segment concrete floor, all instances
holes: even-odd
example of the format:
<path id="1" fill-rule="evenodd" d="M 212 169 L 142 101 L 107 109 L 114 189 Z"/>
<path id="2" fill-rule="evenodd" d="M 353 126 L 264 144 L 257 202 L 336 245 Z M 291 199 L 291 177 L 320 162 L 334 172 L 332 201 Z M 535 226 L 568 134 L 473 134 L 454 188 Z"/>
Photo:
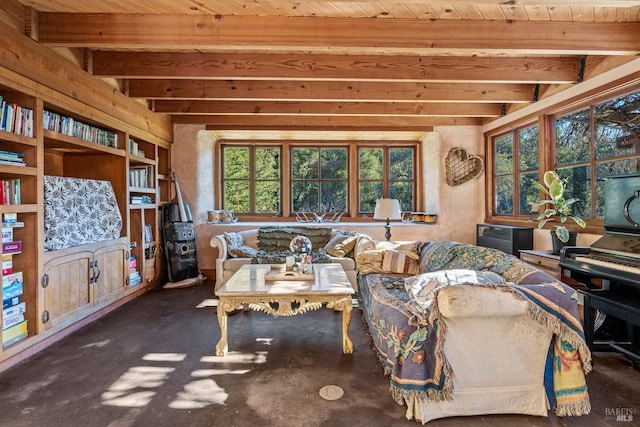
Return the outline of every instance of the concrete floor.
<path id="1" fill-rule="evenodd" d="M 255 312 L 235 314 L 229 318 L 229 355 L 222 358 L 212 356 L 219 333 L 212 297 L 212 285 L 206 284 L 195 288 L 162 290 L 155 289 L 69 336 L 26 361 L 0 375 L 0 426 L 122 427 L 127 426 L 404 426 L 419 425 L 404 418 L 405 408 L 394 403 L 389 392 L 389 384 L 373 351 L 359 310 L 354 310 L 350 332 L 355 348 L 353 356 L 341 353 L 341 313 L 321 310 L 294 317 L 278 318 Z M 589 416 L 559 419 L 552 414 L 547 418 L 515 415 L 460 417 L 432 421 L 429 426 L 607 426 L 640 425 L 640 372 L 631 369 L 620 355 L 599 353 L 595 357 L 595 369 L 588 377 L 593 409 Z M 342 399 L 327 401 L 320 397 L 319 390 L 326 385 L 337 385 L 345 391 Z M 632 423 L 617 422 L 610 414 L 617 408 L 629 408 L 636 413 Z"/>

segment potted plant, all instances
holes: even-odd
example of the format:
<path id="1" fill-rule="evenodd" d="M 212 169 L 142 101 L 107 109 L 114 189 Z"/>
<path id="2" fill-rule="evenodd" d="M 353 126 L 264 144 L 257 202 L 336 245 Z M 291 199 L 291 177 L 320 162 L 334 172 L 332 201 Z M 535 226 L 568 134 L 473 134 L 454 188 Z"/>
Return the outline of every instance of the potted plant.
<path id="1" fill-rule="evenodd" d="M 549 221 L 559 220 L 560 225 L 553 225 L 551 229 L 553 248 L 553 253 L 558 254 L 560 250 L 570 239 L 570 231 L 563 225 L 569 217 L 580 227 L 583 228 L 587 225 L 581 218 L 571 213 L 571 206 L 579 200 L 574 198 L 564 199 L 564 192 L 569 178 L 561 179 L 555 171 L 548 171 L 544 173 L 543 181 L 544 185 L 538 182 L 535 182 L 536 187 L 547 195 L 547 199 L 538 201 L 537 204 L 546 206 L 545 210 L 538 217 L 538 228 L 543 228 Z M 575 244 L 575 239 L 572 244 Z"/>

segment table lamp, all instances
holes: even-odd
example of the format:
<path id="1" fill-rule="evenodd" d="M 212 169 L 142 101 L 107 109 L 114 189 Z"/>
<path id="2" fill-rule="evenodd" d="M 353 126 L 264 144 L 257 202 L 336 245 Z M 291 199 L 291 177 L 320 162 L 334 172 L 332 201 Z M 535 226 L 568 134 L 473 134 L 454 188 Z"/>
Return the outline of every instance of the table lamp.
<path id="1" fill-rule="evenodd" d="M 397 220 L 402 219 L 402 214 L 400 206 L 399 200 L 395 199 L 382 198 L 377 200 L 374 212 L 374 219 L 379 220 L 386 220 L 385 230 L 386 228 L 385 236 L 386 240 L 390 240 L 391 236 L 391 231 L 390 220 Z"/>

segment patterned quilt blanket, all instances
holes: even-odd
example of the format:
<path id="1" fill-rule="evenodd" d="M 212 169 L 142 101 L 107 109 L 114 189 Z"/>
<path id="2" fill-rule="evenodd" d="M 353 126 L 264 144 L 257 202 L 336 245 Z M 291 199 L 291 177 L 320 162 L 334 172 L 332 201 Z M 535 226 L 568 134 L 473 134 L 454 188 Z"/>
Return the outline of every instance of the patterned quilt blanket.
<path id="1" fill-rule="evenodd" d="M 439 313 L 433 308 L 427 323 L 414 326 L 408 324 L 411 314 L 405 307 L 410 298 L 405 289 L 404 279 L 406 275 L 385 273 L 381 274 L 368 274 L 360 277 L 359 297 L 364 316 L 369 328 L 374 346 L 384 367 L 385 373 L 390 376 L 391 390 L 394 399 L 401 404 L 408 400 L 450 400 L 453 389 L 453 374 L 443 351 L 445 332 L 439 325 Z M 588 414 L 590 406 L 584 374 L 591 369 L 590 353 L 586 345 L 574 301 L 567 292 L 570 288 L 563 284 L 562 283 L 490 285 L 529 302 L 529 314 L 544 326 L 550 328 L 554 335 L 552 346 L 553 357 L 548 359 L 553 363 L 547 369 L 553 369 L 553 374 L 544 377 L 554 383 L 548 386 L 554 391 L 556 412 L 559 416 Z"/>

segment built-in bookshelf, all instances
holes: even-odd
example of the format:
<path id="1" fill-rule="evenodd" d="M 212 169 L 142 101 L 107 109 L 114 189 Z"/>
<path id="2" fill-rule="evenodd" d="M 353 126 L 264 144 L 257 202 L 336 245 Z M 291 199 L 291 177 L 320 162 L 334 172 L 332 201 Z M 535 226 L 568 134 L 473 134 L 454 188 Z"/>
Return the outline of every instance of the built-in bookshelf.
<path id="1" fill-rule="evenodd" d="M 2 345 L 0 349 L 0 355 L 22 345 L 28 337 L 37 335 L 37 289 L 35 284 L 37 275 L 37 253 L 38 219 L 38 190 L 37 186 L 39 170 L 38 157 L 38 145 L 35 113 L 41 104 L 37 98 L 0 83 L 0 218 L 2 222 L 2 244 L 0 251 L 2 259 L 2 295 L 3 307 L 0 317 L 2 325 Z"/>
<path id="2" fill-rule="evenodd" d="M 157 141 L 149 142 L 145 138 L 131 137 L 129 126 L 118 127 L 118 121 L 103 113 L 99 114 L 67 100 L 58 106 L 59 97 L 50 98 L 3 76 L 0 80 L 0 186 L 0 217 L 3 221 L 2 276 L 3 309 L 0 315 L 2 326 L 2 344 L 0 348 L 0 365 L 52 336 L 64 335 L 69 326 L 90 318 L 93 313 L 115 306 L 153 286 L 161 279 L 160 272 L 156 271 L 159 241 L 158 203 L 160 199 L 157 172 L 158 156 Z M 44 251 L 44 232 L 42 228 L 44 199 L 43 179 L 44 175 L 103 180 L 111 182 L 120 211 L 123 225 L 120 238 L 106 242 L 67 248 L 56 251 Z M 169 146 L 167 141 L 162 148 L 163 158 L 160 162 L 168 171 Z M 129 140 L 136 142 L 135 151 L 130 148 Z M 138 278 L 131 275 L 132 262 Z M 81 107 L 73 112 L 73 105 Z"/>
<path id="3" fill-rule="evenodd" d="M 129 206 L 132 266 L 130 273 L 130 284 L 132 288 L 142 283 L 152 282 L 156 277 L 155 269 L 159 242 L 159 223 L 157 218 L 158 200 L 158 162 L 157 145 L 140 138 L 129 136 L 127 146 L 129 166 Z"/>

